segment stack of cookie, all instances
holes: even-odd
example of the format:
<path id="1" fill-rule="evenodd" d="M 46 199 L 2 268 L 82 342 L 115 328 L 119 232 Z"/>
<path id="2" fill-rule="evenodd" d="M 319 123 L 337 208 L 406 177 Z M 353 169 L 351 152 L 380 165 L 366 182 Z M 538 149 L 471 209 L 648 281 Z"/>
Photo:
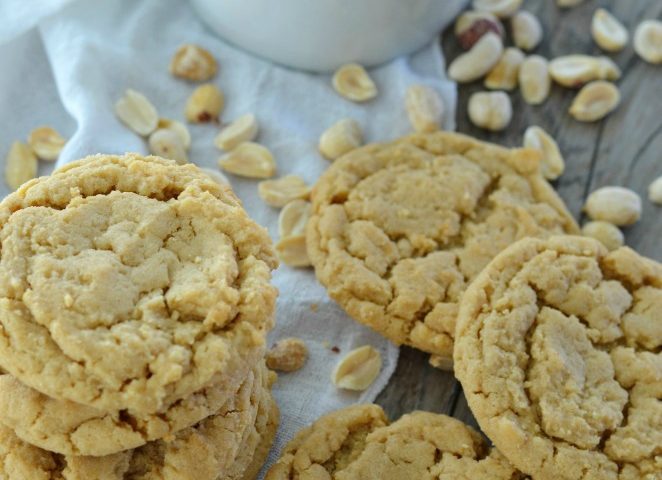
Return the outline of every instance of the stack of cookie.
<path id="1" fill-rule="evenodd" d="M 272 326 L 276 292 L 269 279 L 277 263 L 267 233 L 249 218 L 234 194 L 191 165 L 179 165 L 156 157 L 125 156 L 94 156 L 58 169 L 52 176 L 30 181 L 0 203 L 0 479 L 253 479 L 265 459 L 277 427 L 278 411 L 270 392 L 273 376 L 264 365 L 265 336 Z"/>

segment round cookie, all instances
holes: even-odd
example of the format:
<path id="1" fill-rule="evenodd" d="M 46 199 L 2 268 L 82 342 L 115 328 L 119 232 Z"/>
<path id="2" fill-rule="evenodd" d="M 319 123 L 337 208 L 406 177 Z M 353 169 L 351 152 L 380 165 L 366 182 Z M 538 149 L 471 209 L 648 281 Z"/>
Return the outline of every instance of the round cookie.
<path id="1" fill-rule="evenodd" d="M 334 162 L 318 181 L 312 192 L 312 212 L 306 231 L 308 252 L 318 278 L 328 292 L 354 319 L 371 327 L 398 344 L 406 344 L 433 354 L 434 363 L 449 368 L 459 301 L 468 284 L 496 254 L 516 240 L 525 237 L 579 232 L 578 227 L 561 200 L 538 171 L 539 152 L 526 149 L 507 149 L 454 133 L 438 132 L 430 134 L 416 134 L 388 144 L 370 145 L 353 151 Z"/>
<path id="2" fill-rule="evenodd" d="M 456 331 L 455 372 L 462 384 L 469 404 L 482 429 L 514 466 L 540 480 L 612 480 L 657 479 L 662 471 L 662 281 L 662 265 L 625 247 L 609 252 L 596 240 L 571 236 L 560 236 L 547 239 L 527 239 L 519 241 L 497 256 L 474 281 L 464 294 Z"/>
<path id="3" fill-rule="evenodd" d="M 133 415 L 126 411 L 104 412 L 91 407 L 64 400 L 53 399 L 23 384 L 8 374 L 0 374 L 0 423 L 13 430 L 18 437 L 31 444 L 52 452 L 73 456 L 103 456 L 139 447 L 147 442 L 167 437 L 202 420 L 218 411 L 239 389 L 246 381 L 249 387 L 253 380 L 249 365 L 257 365 L 264 349 L 255 349 L 255 353 L 248 358 L 248 363 L 237 358 L 229 358 L 227 370 L 208 386 L 170 405 L 163 411 L 142 416 Z"/>
<path id="4" fill-rule="evenodd" d="M 243 386 L 236 398 L 226 404 L 219 412 L 196 425 L 181 431 L 168 441 L 161 440 L 149 443 L 137 449 L 103 457 L 72 457 L 55 454 L 33 446 L 21 440 L 5 427 L 0 427 L 0 477 L 15 480 L 232 480 L 252 477 L 244 476 L 253 466 L 244 458 L 252 458 L 252 452 L 259 456 L 269 449 L 278 420 L 278 412 L 270 392 L 273 374 L 262 367 L 258 372 L 251 389 Z"/>
<path id="5" fill-rule="evenodd" d="M 133 414 L 151 414 L 208 385 L 235 356 L 243 357 L 264 344 L 266 331 L 271 327 L 276 291 L 270 284 L 270 273 L 277 263 L 268 233 L 250 219 L 229 187 L 219 185 L 193 165 L 180 165 L 168 160 L 131 154 L 123 156 L 98 155 L 66 165 L 50 176 L 32 180 L 0 202 L 0 366 L 23 383 L 51 397 L 80 403 L 108 412 L 127 409 Z"/>
<path id="6" fill-rule="evenodd" d="M 272 466 L 266 476 L 266 480 L 292 480 L 306 478 L 324 480 L 362 480 L 441 479 L 470 480 L 513 480 L 523 478 L 505 459 L 497 450 L 490 449 L 481 435 L 458 420 L 444 415 L 425 412 L 416 412 L 403 416 L 390 426 L 381 407 L 371 404 L 353 406 L 325 415 L 308 427 L 300 431 L 285 449 L 277 463 Z"/>

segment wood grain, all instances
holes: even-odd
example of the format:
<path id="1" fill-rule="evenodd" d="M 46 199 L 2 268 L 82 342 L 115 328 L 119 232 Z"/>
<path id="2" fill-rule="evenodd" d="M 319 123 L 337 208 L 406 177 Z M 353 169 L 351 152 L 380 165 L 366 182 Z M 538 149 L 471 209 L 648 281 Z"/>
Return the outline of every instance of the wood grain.
<path id="1" fill-rule="evenodd" d="M 586 196 L 593 190 L 605 185 L 623 185 L 636 191 L 642 196 L 644 209 L 641 221 L 625 230 L 627 244 L 646 256 L 662 261 L 662 207 L 651 204 L 647 199 L 647 188 L 651 181 L 662 174 L 662 67 L 647 64 L 636 56 L 630 43 L 622 52 L 611 56 L 624 73 L 618 83 L 623 101 L 617 110 L 603 121 L 591 124 L 577 122 L 568 115 L 567 111 L 576 91 L 554 86 L 550 97 L 542 106 L 534 107 L 525 104 L 517 90 L 510 95 L 513 103 L 514 117 L 508 129 L 500 133 L 490 133 L 473 126 L 466 115 L 466 106 L 470 94 L 484 89 L 481 82 L 459 86 L 457 130 L 485 140 L 509 146 L 521 146 L 523 132 L 530 125 L 539 125 L 555 137 L 566 160 L 566 171 L 554 185 L 570 210 L 581 223 L 585 220 L 581 211 Z M 601 6 L 615 14 L 628 28 L 632 34 L 637 24 L 646 18 L 662 18 L 662 2 L 655 0 L 624 1 L 620 0 L 587 1 L 575 8 L 564 10 L 558 9 L 552 0 L 527 0 L 524 8 L 536 14 L 543 24 L 545 35 L 543 42 L 534 52 L 549 58 L 576 53 L 603 55 L 590 37 L 590 23 L 594 10 Z M 396 418 L 415 409 L 420 409 L 450 414 L 472 425 L 476 424 L 458 383 L 451 373 L 438 371 L 429 365 L 425 354 L 403 347 L 397 369 L 390 382 L 376 401 L 385 408 L 390 418 Z M 442 46 L 448 62 L 461 53 L 450 27 L 442 36 Z"/>

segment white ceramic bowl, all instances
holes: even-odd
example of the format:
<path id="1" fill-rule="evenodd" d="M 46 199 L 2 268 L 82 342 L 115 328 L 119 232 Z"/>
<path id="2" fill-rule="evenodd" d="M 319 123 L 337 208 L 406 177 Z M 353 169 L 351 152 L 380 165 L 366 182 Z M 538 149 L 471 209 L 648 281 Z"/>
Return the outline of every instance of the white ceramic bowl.
<path id="1" fill-rule="evenodd" d="M 367 66 L 379 64 L 400 55 L 416 50 L 427 42 L 452 20 L 459 8 L 467 0 L 191 0 L 203 21 L 223 38 L 253 53 L 281 64 L 301 69 L 326 72 L 333 70 L 344 63 L 357 62 Z"/>

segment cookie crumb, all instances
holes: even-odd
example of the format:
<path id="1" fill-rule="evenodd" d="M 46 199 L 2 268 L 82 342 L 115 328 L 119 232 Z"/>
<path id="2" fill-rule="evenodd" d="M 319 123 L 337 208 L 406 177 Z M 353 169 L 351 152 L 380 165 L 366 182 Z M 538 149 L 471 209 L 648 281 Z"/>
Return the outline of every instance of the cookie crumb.
<path id="1" fill-rule="evenodd" d="M 317 303 L 312 303 L 310 306 L 310 310 L 313 312 L 317 312 L 319 307 Z"/>
<path id="2" fill-rule="evenodd" d="M 302 339 L 291 337 L 278 341 L 270 350 L 266 355 L 266 364 L 271 369 L 284 372 L 292 372 L 298 370 L 304 366 L 308 357 L 308 350 Z"/>
<path id="3" fill-rule="evenodd" d="M 331 349 L 332 352 L 335 353 L 340 353 L 340 348 L 336 346 L 333 346 Z"/>

